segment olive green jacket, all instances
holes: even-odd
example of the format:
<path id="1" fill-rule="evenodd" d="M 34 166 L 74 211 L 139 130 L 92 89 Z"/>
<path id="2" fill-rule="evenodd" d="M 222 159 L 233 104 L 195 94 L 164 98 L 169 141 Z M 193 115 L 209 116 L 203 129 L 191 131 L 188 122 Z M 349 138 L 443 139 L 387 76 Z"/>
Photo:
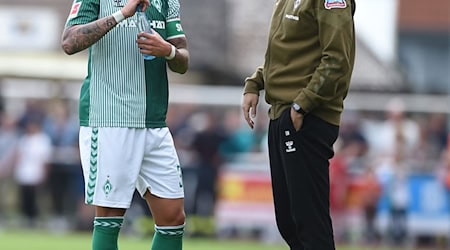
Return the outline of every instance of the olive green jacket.
<path id="1" fill-rule="evenodd" d="M 266 101 L 270 106 L 269 115 L 270 119 L 277 119 L 283 110 L 288 107 L 294 102 L 298 104 L 307 112 L 315 115 L 332 124 L 339 125 L 341 112 L 343 111 L 343 101 L 347 94 L 354 63 L 355 49 L 355 40 L 353 16 L 351 3 L 354 1 L 346 0 L 278 0 L 275 5 L 269 34 L 269 38 L 264 65 L 258 68 L 254 74 L 245 80 L 244 93 L 258 93 L 264 89 Z"/>

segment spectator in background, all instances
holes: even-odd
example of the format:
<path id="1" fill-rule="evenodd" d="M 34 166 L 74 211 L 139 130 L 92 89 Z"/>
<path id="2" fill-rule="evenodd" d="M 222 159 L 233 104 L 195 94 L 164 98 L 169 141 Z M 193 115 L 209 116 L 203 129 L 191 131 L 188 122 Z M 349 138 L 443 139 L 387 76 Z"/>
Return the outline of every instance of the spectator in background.
<path id="1" fill-rule="evenodd" d="M 79 129 L 78 122 L 70 116 L 68 103 L 60 101 L 53 104 L 49 115 L 44 124 L 44 130 L 50 136 L 53 148 L 53 153 L 50 162 L 48 185 L 51 197 L 54 218 L 52 219 L 51 226 L 53 230 L 63 231 L 69 229 L 68 219 L 73 218 L 79 203 L 83 201 L 83 193 L 78 191 L 83 189 L 83 181 L 81 173 L 81 165 L 78 144 L 78 133 Z"/>
<path id="2" fill-rule="evenodd" d="M 231 109 L 226 111 L 223 121 L 224 125 L 224 130 L 228 137 L 222 142 L 220 146 L 220 150 L 223 156 L 225 156 L 227 161 L 233 161 L 236 155 L 252 151 L 254 147 L 255 136 L 242 126 L 242 122 L 240 110 Z"/>
<path id="3" fill-rule="evenodd" d="M 45 119 L 46 115 L 46 110 L 45 103 L 43 100 L 31 99 L 27 99 L 25 103 L 25 109 L 23 113 L 19 118 L 17 122 L 17 125 L 21 133 L 24 129 L 25 131 L 26 124 L 29 118 L 29 117 L 33 117 L 33 119 L 39 119 L 42 121 Z"/>
<path id="4" fill-rule="evenodd" d="M 444 114 L 438 113 L 431 113 L 429 119 L 429 126 L 427 126 L 426 134 L 428 139 L 428 144 L 432 146 L 431 151 L 432 155 L 430 156 L 438 158 L 442 151 L 445 150 L 448 143 L 447 139 L 448 135 L 448 123 L 447 125 L 448 116 Z"/>
<path id="5" fill-rule="evenodd" d="M 396 157 L 394 152 L 396 151 L 398 135 L 402 137 L 402 148 L 404 157 L 411 157 L 415 154 L 419 144 L 420 132 L 419 127 L 417 122 L 407 117 L 405 111 L 405 106 L 404 101 L 398 98 L 394 98 L 387 103 L 385 114 L 386 118 L 379 126 L 365 127 L 364 136 L 368 139 L 370 152 L 369 153 L 373 160 L 377 161 L 377 165 L 381 165 L 385 161 L 392 161 L 392 159 Z"/>
<path id="6" fill-rule="evenodd" d="M 18 142 L 19 136 L 17 132 L 15 120 L 11 117 L 5 113 L 0 113 L 0 198 L 0 227 L 3 219 L 5 219 L 6 214 L 12 192 L 12 187 L 14 186 L 11 179 L 13 167 L 13 158 L 16 147 Z"/>
<path id="7" fill-rule="evenodd" d="M 214 113 L 206 112 L 199 114 L 201 118 L 197 120 L 204 124 L 197 124 L 201 129 L 194 136 L 192 147 L 196 160 L 197 182 L 194 200 L 195 200 L 192 219 L 193 235 L 204 236 L 212 236 L 214 232 L 213 218 L 217 196 L 217 181 L 219 172 L 224 162 L 224 158 L 220 151 L 220 147 L 227 137 L 221 132 L 222 130 L 219 126 L 218 118 Z"/>
<path id="8" fill-rule="evenodd" d="M 385 188 L 388 193 L 390 211 L 390 218 L 388 235 L 395 245 L 399 245 L 404 244 L 408 234 L 407 229 L 407 216 L 410 198 L 408 186 L 409 166 L 406 160 L 405 152 L 407 152 L 405 137 L 401 126 L 396 127 L 395 140 L 393 143 L 393 156 L 389 161 L 387 160 L 379 167 L 380 173 L 383 169 L 384 171 Z"/>
<path id="9" fill-rule="evenodd" d="M 0 116 L 0 177 L 7 177 L 11 174 L 13 157 L 19 135 L 18 135 L 16 127 L 16 123 L 14 119 L 8 115 L 3 112 Z"/>
<path id="10" fill-rule="evenodd" d="M 340 136 L 335 145 L 335 155 L 330 161 L 329 174 L 330 172 L 330 209 L 333 220 L 333 226 L 335 237 L 335 239 L 339 241 L 346 240 L 350 233 L 347 218 L 347 211 L 355 204 L 350 204 L 350 198 L 353 182 L 361 182 L 360 177 L 364 176 L 364 172 L 367 166 L 366 151 L 367 153 L 367 143 L 364 137 L 359 131 L 357 125 L 357 121 L 352 121 L 346 120 L 342 124 L 343 130 L 340 130 Z"/>
<path id="11" fill-rule="evenodd" d="M 417 122 L 407 117 L 404 102 L 398 98 L 394 98 L 387 103 L 386 110 L 386 119 L 380 126 L 366 127 L 365 134 L 369 139 L 370 157 L 369 161 L 373 164 L 377 177 L 389 199 L 390 211 L 390 220 L 387 235 L 394 243 L 399 245 L 404 243 L 408 234 L 407 229 L 407 215 L 410 197 L 409 198 L 408 179 L 411 170 L 415 162 L 412 160 L 417 153 L 419 146 L 420 132 L 419 127 Z"/>
<path id="12" fill-rule="evenodd" d="M 379 241 L 380 235 L 375 226 L 375 221 L 377 214 L 377 206 L 382 193 L 382 189 L 381 185 L 378 180 L 372 167 L 367 167 L 362 177 L 363 189 L 362 197 L 363 201 L 362 202 L 364 214 L 365 224 L 365 233 L 364 231 L 365 240 L 369 243 L 375 243 Z"/>
<path id="13" fill-rule="evenodd" d="M 329 171 L 330 187 L 330 213 L 332 218 L 333 224 L 333 230 L 336 243 L 337 242 L 341 242 L 345 240 L 347 228 L 346 222 L 347 198 L 348 190 L 350 182 L 350 177 L 348 172 L 347 159 L 345 154 L 345 150 L 342 145 L 338 140 L 335 146 L 335 155 L 330 161 Z"/>
<path id="14" fill-rule="evenodd" d="M 42 130 L 42 117 L 33 115 L 29 115 L 23 120 L 24 128 L 24 134 L 20 137 L 16 151 L 14 176 L 19 188 L 19 192 L 20 210 L 25 217 L 27 225 L 32 227 L 36 225 L 36 220 L 39 214 L 39 204 L 42 198 L 39 194 L 42 186 L 47 178 L 48 166 L 52 151 L 51 142 L 50 138 Z"/>
<path id="15" fill-rule="evenodd" d="M 447 142 L 447 116 L 443 114 L 437 113 L 432 113 L 423 116 L 419 121 L 420 129 L 420 134 L 418 146 L 418 150 L 414 153 L 413 158 L 416 165 L 420 164 L 421 169 L 432 171 L 437 165 L 443 151 L 445 150 Z"/>
<path id="16" fill-rule="evenodd" d="M 392 239 L 394 244 L 401 245 L 405 243 L 406 238 L 408 234 L 407 225 L 407 220 L 409 203 L 410 197 L 409 198 L 408 181 L 408 174 L 406 170 L 400 165 L 398 165 L 391 180 L 388 188 L 390 204 L 390 221 L 389 234 Z"/>
<path id="17" fill-rule="evenodd" d="M 368 143 L 366 137 L 361 130 L 361 120 L 359 114 L 353 111 L 344 111 L 340 128 L 339 135 L 339 140 L 342 148 L 341 152 L 342 151 L 346 160 L 347 170 L 349 174 L 355 176 L 360 175 L 364 175 L 366 167 L 368 148 Z"/>

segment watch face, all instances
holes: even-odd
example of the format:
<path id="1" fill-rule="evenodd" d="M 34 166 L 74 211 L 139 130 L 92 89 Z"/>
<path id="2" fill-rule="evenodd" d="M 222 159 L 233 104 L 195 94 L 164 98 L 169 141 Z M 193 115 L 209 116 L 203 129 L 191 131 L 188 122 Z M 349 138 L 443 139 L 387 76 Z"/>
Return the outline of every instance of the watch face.
<path id="1" fill-rule="evenodd" d="M 299 104 L 295 103 L 293 103 L 292 106 L 296 112 L 300 113 L 301 114 L 305 115 L 306 113 L 301 107 Z"/>

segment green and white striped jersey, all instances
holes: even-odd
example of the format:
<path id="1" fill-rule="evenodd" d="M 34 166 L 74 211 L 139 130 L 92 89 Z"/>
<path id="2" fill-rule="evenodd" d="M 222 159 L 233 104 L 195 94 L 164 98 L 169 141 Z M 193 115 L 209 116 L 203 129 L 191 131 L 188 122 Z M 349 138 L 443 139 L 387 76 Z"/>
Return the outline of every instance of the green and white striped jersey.
<path id="1" fill-rule="evenodd" d="M 121 22 L 96 43 L 89 48 L 88 73 L 81 87 L 79 110 L 80 125 L 94 127 L 119 127 L 150 128 L 165 127 L 168 102 L 168 85 L 166 59 L 158 57 L 153 60 L 144 60 L 136 43 L 138 31 L 136 15 Z M 146 10 L 146 14 L 152 21 L 152 27 L 166 40 L 184 36 L 179 17 L 180 3 L 176 0 L 151 0 L 151 6 Z M 126 4 L 127 0 L 75 0 L 65 26 L 85 24 L 110 15 L 119 10 Z"/>

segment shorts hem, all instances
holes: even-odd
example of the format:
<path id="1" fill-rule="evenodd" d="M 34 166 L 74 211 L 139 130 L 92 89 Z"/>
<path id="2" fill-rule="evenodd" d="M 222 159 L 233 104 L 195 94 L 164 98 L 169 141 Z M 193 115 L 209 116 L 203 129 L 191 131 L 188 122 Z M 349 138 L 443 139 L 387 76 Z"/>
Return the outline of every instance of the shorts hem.
<path id="1" fill-rule="evenodd" d="M 101 201 L 97 201 L 99 202 L 94 202 L 87 205 L 91 205 L 98 206 L 109 208 L 119 208 L 126 209 L 130 208 L 131 204 L 132 203 L 121 203 L 113 202 Z"/>
<path id="2" fill-rule="evenodd" d="M 153 192 L 149 187 L 143 190 L 138 190 L 142 198 L 147 190 L 148 191 L 152 194 L 160 198 L 169 199 L 178 199 L 183 198 L 184 200 L 184 192 L 178 193 L 171 193 L 169 194 L 165 193 Z"/>
<path id="3" fill-rule="evenodd" d="M 170 195 L 157 193 L 152 192 L 149 190 L 151 194 L 152 194 L 160 198 L 169 199 L 178 199 L 183 198 L 184 200 L 184 193 L 180 194 L 168 194 Z"/>

